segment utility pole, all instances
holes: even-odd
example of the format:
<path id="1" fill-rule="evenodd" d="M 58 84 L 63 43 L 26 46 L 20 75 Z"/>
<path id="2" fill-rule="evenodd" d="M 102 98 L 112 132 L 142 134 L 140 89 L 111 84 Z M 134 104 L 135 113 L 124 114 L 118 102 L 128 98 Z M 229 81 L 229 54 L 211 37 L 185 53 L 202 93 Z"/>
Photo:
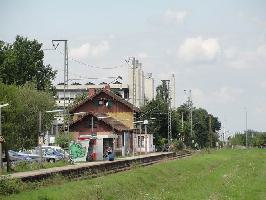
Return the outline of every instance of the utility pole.
<path id="1" fill-rule="evenodd" d="M 193 136 L 193 109 L 192 94 L 191 96 L 192 91 L 190 90 L 186 91 L 188 90 L 184 90 L 185 94 L 189 95 L 188 96 L 187 103 L 188 109 L 189 107 L 190 115 L 190 134 L 192 138 Z M 188 91 L 188 94 L 187 93 Z"/>
<path id="2" fill-rule="evenodd" d="M 246 131 L 246 135 L 245 133 L 246 137 L 246 148 L 248 148 L 248 133 L 247 124 L 248 116 L 247 109 L 245 113 L 245 117 Z"/>
<path id="3" fill-rule="evenodd" d="M 168 146 L 168 151 L 170 151 L 170 147 L 172 140 L 172 127 L 171 120 L 172 122 L 171 109 L 171 95 L 170 84 L 170 80 L 162 80 L 163 85 L 166 84 L 167 88 L 168 100 L 167 98 L 168 108 L 168 144 L 169 148 Z"/>
<path id="4" fill-rule="evenodd" d="M 4 141 L 4 139 L 2 137 L 2 124 L 1 120 L 2 122 L 1 113 L 1 109 L 4 107 L 9 105 L 8 103 L 6 104 L 0 105 L 0 171 L 2 171 L 3 167 L 3 161 L 2 148 L 2 144 Z"/>
<path id="5" fill-rule="evenodd" d="M 184 119 L 183 118 L 184 114 L 182 111 L 181 115 L 182 113 L 181 118 L 181 133 L 182 131 L 181 141 L 183 141 L 184 133 Z"/>
<path id="6" fill-rule="evenodd" d="M 141 124 L 140 122 L 139 133 L 140 137 L 139 135 L 140 140 L 139 145 L 140 143 L 139 147 L 140 145 L 140 154 L 141 156 L 142 144 L 142 138 L 141 133 L 142 135 L 142 129 Z"/>
<path id="7" fill-rule="evenodd" d="M 213 147 L 212 146 L 212 131 L 211 122 L 212 124 L 211 119 L 211 115 L 209 115 L 209 148 Z"/>
<path id="8" fill-rule="evenodd" d="M 68 40 L 52 40 L 53 45 L 56 50 L 57 46 L 58 48 L 59 42 L 64 42 L 64 91 L 64 110 L 63 117 L 67 116 L 67 132 L 65 127 L 66 125 L 65 119 L 63 120 L 63 124 L 64 132 L 65 134 L 69 133 L 69 122 L 70 118 L 68 110 L 68 107 L 66 107 L 66 91 L 68 88 L 68 80 L 69 82 L 68 74 L 69 70 L 68 65 Z M 54 42 L 57 42 L 57 44 L 55 47 Z M 68 100 L 69 101 L 69 97 Z M 69 104 L 69 102 L 67 103 Z"/>
<path id="9" fill-rule="evenodd" d="M 39 113 L 39 129 L 38 140 L 39 148 L 40 162 L 42 162 L 42 145 L 43 141 L 42 128 L 42 114 L 40 110 Z"/>
<path id="10" fill-rule="evenodd" d="M 134 123 L 136 120 L 136 113 L 134 109 L 134 106 L 136 106 L 136 60 L 134 56 L 132 59 L 132 69 L 133 67 L 132 71 L 133 75 L 132 73 L 133 89 L 133 94 L 132 98 L 133 97 L 132 101 L 133 105 L 133 137 L 132 146 L 133 152 L 133 156 L 136 156 L 134 155 L 135 153 L 135 128 L 137 127 L 135 123 Z M 141 136 L 140 137 L 141 139 Z"/>

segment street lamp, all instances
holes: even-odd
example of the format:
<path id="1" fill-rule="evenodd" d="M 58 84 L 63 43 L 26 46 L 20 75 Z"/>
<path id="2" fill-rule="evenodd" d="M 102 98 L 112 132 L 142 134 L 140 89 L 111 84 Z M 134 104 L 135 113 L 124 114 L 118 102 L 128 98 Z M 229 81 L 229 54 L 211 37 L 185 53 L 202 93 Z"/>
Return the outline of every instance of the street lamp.
<path id="1" fill-rule="evenodd" d="M 8 106 L 10 104 L 7 103 L 5 104 L 0 105 L 0 140 L 3 140 L 1 139 L 2 137 L 2 133 L 1 128 L 2 130 L 1 123 L 1 109 L 4 107 Z M 0 141 L 0 167 L 2 171 L 3 166 L 3 162 L 2 149 L 2 141 Z"/>
<path id="2" fill-rule="evenodd" d="M 144 123 L 145 131 L 145 154 L 147 154 L 147 126 L 149 122 L 147 121 L 149 120 L 144 120 L 143 125 Z"/>

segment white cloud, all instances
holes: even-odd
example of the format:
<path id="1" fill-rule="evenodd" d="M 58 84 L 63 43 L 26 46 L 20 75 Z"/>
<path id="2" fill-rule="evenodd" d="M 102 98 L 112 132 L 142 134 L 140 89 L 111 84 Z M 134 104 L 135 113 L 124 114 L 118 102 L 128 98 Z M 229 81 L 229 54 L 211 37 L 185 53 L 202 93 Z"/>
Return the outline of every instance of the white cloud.
<path id="1" fill-rule="evenodd" d="M 94 44 L 86 43 L 77 48 L 74 48 L 70 50 L 70 55 L 75 58 L 86 58 L 91 56 L 94 57 L 99 57 L 103 55 L 108 51 L 109 51 L 110 47 L 109 42 L 105 40 L 102 41 L 97 44 Z"/>
<path id="2" fill-rule="evenodd" d="M 139 59 L 146 59 L 148 56 L 148 54 L 144 52 L 140 52 L 142 53 L 138 53 L 137 56 Z"/>
<path id="3" fill-rule="evenodd" d="M 266 81 L 262 81 L 260 84 L 260 87 L 266 89 Z"/>
<path id="4" fill-rule="evenodd" d="M 255 113 L 260 114 L 265 114 L 266 112 L 266 105 L 264 104 L 260 104 L 262 105 L 257 105 L 255 108 Z"/>
<path id="5" fill-rule="evenodd" d="M 192 99 L 196 106 L 200 107 L 204 107 L 206 102 L 204 101 L 206 101 L 205 98 L 206 96 L 202 90 L 198 88 L 193 88 L 192 91 Z"/>
<path id="6" fill-rule="evenodd" d="M 186 11 L 181 11 L 167 10 L 164 14 L 164 16 L 163 16 L 166 23 L 182 23 L 187 15 L 188 15 L 188 12 Z"/>
<path id="7" fill-rule="evenodd" d="M 221 103 L 236 102 L 238 99 L 240 102 L 240 97 L 243 93 L 243 89 L 238 88 L 226 87 L 222 87 L 217 91 L 215 91 L 212 95 L 213 101 L 216 101 Z"/>
<path id="8" fill-rule="evenodd" d="M 257 48 L 257 52 L 258 56 L 260 56 L 264 58 L 266 57 L 266 44 L 264 45 L 262 45 Z"/>
<path id="9" fill-rule="evenodd" d="M 225 60 L 225 63 L 229 66 L 236 69 L 245 69 L 252 68 L 260 66 L 265 66 L 266 58 L 266 44 L 258 46 L 256 49 L 246 51 L 244 50 L 233 48 L 228 48 L 228 49 L 223 52 L 225 52 L 224 56 Z"/>
<path id="10" fill-rule="evenodd" d="M 196 37 L 194 38 L 187 38 L 184 42 L 180 47 L 178 53 L 178 57 L 183 60 L 187 62 L 209 62 L 214 60 L 218 55 L 220 51 L 220 46 L 218 40 L 215 38 L 203 39 L 200 37 Z"/>
<path id="11" fill-rule="evenodd" d="M 240 100 L 241 96 L 243 93 L 244 92 L 243 89 L 239 88 L 230 87 L 226 86 L 222 86 L 224 87 L 220 87 L 217 91 L 205 91 L 199 88 L 193 88 L 192 91 L 192 99 L 196 106 L 201 107 L 208 107 L 208 105 L 219 105 L 227 103 L 234 103 L 239 100 Z"/>

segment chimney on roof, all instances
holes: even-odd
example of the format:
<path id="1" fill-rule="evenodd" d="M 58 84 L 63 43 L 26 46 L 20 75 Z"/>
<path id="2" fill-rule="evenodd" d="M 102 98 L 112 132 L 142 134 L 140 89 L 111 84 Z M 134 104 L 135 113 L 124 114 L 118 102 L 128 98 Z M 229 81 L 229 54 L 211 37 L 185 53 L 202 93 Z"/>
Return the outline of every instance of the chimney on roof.
<path id="1" fill-rule="evenodd" d="M 88 97 L 90 98 L 95 95 L 96 91 L 95 92 L 95 88 L 88 88 Z"/>
<path id="2" fill-rule="evenodd" d="M 105 84 L 104 90 L 109 91 L 111 91 L 111 88 L 109 84 L 107 84 L 106 86 Z"/>

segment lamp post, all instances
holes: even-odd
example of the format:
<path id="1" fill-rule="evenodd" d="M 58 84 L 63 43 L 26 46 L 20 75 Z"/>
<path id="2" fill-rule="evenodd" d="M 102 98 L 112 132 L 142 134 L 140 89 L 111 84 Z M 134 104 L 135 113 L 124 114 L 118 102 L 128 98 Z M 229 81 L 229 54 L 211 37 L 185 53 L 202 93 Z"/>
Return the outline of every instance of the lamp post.
<path id="1" fill-rule="evenodd" d="M 144 123 L 145 131 L 145 138 L 144 136 L 145 140 L 145 154 L 147 154 L 147 126 L 149 122 L 147 121 L 149 120 L 144 120 L 143 125 Z"/>
<path id="2" fill-rule="evenodd" d="M 2 136 L 2 131 L 1 128 L 2 130 L 1 117 L 1 109 L 4 107 L 8 106 L 10 104 L 7 103 L 5 104 L 0 105 L 0 139 Z M 3 165 L 3 161 L 2 158 L 3 160 L 2 151 L 2 143 L 0 140 L 0 167 L 2 171 Z"/>

